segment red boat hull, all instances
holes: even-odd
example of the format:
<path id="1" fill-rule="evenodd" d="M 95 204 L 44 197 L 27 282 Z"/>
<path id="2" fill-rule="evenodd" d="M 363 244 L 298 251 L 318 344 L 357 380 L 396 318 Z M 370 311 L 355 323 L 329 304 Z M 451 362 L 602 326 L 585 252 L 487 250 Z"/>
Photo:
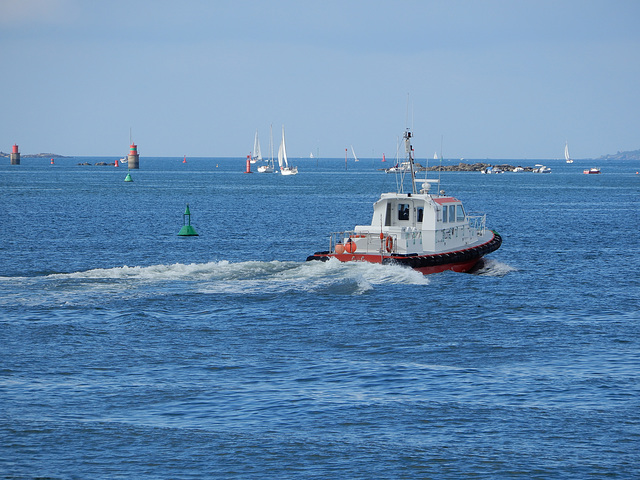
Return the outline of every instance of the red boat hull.
<path id="1" fill-rule="evenodd" d="M 489 241 L 477 246 L 461 250 L 429 255 L 387 255 L 371 254 L 318 252 L 308 257 L 307 261 L 317 260 L 324 261 L 334 258 L 342 262 L 361 261 L 372 263 L 391 264 L 396 264 L 408 266 L 426 275 L 451 270 L 457 272 L 467 272 L 474 268 L 483 256 L 496 250 L 501 246 L 502 238 L 497 232 L 493 232 L 493 237 Z"/>

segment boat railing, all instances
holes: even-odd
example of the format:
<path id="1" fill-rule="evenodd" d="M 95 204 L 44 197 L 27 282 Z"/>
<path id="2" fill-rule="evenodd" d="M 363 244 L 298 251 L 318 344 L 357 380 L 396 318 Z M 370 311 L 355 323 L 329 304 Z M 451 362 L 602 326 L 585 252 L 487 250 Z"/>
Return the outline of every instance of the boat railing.
<path id="1" fill-rule="evenodd" d="M 467 215 L 467 218 L 469 222 L 469 228 L 476 232 L 476 235 L 480 236 L 484 235 L 486 228 L 486 214 L 474 212 Z"/>
<path id="2" fill-rule="evenodd" d="M 394 234 L 386 236 L 381 240 L 379 232 L 375 233 L 359 230 L 351 230 L 347 231 L 331 232 L 330 237 L 330 244 L 329 248 L 330 252 L 336 252 L 336 245 L 341 244 L 343 247 L 350 239 L 357 244 L 357 251 L 363 253 L 367 252 L 370 253 L 375 252 L 382 253 L 383 251 L 387 252 L 387 245 L 391 251 L 390 253 L 397 253 L 397 235 Z M 386 240 L 387 236 L 392 237 L 392 240 L 387 243 Z"/>

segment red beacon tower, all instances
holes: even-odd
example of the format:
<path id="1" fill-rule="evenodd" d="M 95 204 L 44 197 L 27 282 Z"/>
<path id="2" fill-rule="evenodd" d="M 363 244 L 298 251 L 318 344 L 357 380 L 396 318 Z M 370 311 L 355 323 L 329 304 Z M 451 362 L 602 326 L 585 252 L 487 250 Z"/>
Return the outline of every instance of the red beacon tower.
<path id="1" fill-rule="evenodd" d="M 10 164 L 13 165 L 20 165 L 20 155 L 19 151 L 18 146 L 17 144 L 13 144 L 12 152 L 10 156 Z"/>

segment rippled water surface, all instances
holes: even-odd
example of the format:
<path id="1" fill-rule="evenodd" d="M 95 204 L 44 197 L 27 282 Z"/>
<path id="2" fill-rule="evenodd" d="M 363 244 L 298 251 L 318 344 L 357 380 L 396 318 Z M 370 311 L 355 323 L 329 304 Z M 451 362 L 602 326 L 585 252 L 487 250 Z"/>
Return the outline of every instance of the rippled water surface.
<path id="1" fill-rule="evenodd" d="M 467 210 L 487 212 L 489 226 L 503 235 L 503 245 L 476 274 L 445 273 L 427 276 L 396 266 L 305 262 L 306 255 L 328 248 L 328 233 L 369 222 L 373 203 L 382 191 L 395 190 L 395 178 L 378 171 L 383 164 L 366 159 L 344 171 L 343 160 L 299 160 L 299 176 L 245 175 L 241 159 L 141 159 L 141 169 L 132 173 L 134 183 L 125 183 L 123 168 L 75 165 L 104 159 L 58 159 L 53 167 L 42 160 L 24 159 L 21 166 L 0 165 L 0 452 L 0 476 L 8 478 L 565 478 L 640 478 L 640 265 L 638 244 L 640 178 L 633 163 L 602 164 L 603 175 L 582 175 L 588 165 L 547 162 L 552 174 L 512 174 L 442 173 L 442 187 L 465 203 Z M 187 202 L 199 237 L 177 237 Z"/>

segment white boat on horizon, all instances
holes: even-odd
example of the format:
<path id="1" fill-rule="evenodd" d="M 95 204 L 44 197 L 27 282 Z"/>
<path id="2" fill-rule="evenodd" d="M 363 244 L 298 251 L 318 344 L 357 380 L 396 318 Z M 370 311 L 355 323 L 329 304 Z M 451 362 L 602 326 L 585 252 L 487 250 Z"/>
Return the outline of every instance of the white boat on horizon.
<path id="1" fill-rule="evenodd" d="M 273 144 L 272 125 L 270 125 L 270 142 L 269 146 L 270 152 L 270 159 L 266 165 L 262 165 L 257 168 L 259 173 L 274 173 L 275 169 L 273 153 Z"/>
<path id="2" fill-rule="evenodd" d="M 565 150 L 564 152 L 566 163 L 570 164 L 574 162 L 574 160 L 570 158 L 568 147 L 568 142 L 566 142 L 565 145 Z"/>
<path id="3" fill-rule="evenodd" d="M 551 169 L 548 167 L 544 165 L 538 164 L 537 163 L 533 169 L 534 174 L 535 173 L 551 173 Z"/>
<path id="4" fill-rule="evenodd" d="M 254 147 L 252 155 L 250 161 L 251 163 L 255 163 L 262 160 L 261 150 L 258 135 L 258 131 L 256 130 L 254 141 Z"/>
<path id="5" fill-rule="evenodd" d="M 354 150 L 353 145 L 351 145 L 351 149 L 354 159 L 355 162 L 359 162 L 359 160 L 356 155 Z"/>
<path id="6" fill-rule="evenodd" d="M 296 175 L 298 172 L 297 166 L 293 167 L 290 167 L 288 162 L 286 150 L 285 137 L 284 126 L 282 126 L 282 138 L 278 153 L 278 161 L 281 175 Z"/>
<path id="7" fill-rule="evenodd" d="M 397 163 L 392 167 L 385 169 L 386 174 L 387 173 L 398 173 L 407 172 L 411 170 L 411 166 L 409 162 L 401 162 Z"/>

